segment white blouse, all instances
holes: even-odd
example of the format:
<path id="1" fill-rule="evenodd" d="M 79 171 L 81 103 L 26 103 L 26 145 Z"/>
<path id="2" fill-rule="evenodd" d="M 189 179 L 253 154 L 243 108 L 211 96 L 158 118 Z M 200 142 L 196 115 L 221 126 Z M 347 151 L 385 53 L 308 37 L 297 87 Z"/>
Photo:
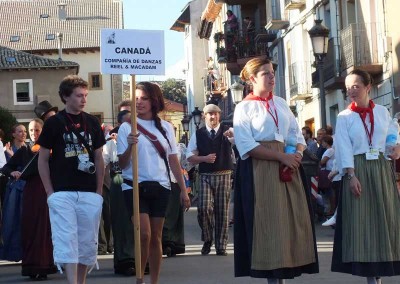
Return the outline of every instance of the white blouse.
<path id="1" fill-rule="evenodd" d="M 275 134 L 278 131 L 273 118 L 267 109 L 266 102 L 253 100 L 244 100 L 236 106 L 233 121 L 235 137 L 235 142 L 240 155 L 242 159 L 246 159 L 249 157 L 248 152 L 260 145 L 259 141 L 271 141 L 275 140 Z M 288 137 L 289 129 L 294 131 L 297 140 L 297 144 L 302 144 L 306 147 L 306 144 L 300 128 L 292 112 L 284 99 L 274 96 L 270 109 L 271 113 L 275 116 L 274 106 L 275 106 L 278 119 L 279 134 L 281 134 L 285 141 Z"/>
<path id="2" fill-rule="evenodd" d="M 359 114 L 348 109 L 346 109 L 338 114 L 335 135 L 335 156 L 338 169 L 341 174 L 345 173 L 344 168 L 354 168 L 354 155 L 363 154 L 367 153 L 370 149 L 368 136 L 361 118 Z M 372 138 L 372 148 L 384 153 L 385 149 L 385 145 L 388 128 L 391 118 L 387 109 L 380 105 L 375 105 L 373 110 L 374 118 L 374 132 Z M 369 132 L 371 128 L 370 118 L 367 114 L 366 122 Z"/>

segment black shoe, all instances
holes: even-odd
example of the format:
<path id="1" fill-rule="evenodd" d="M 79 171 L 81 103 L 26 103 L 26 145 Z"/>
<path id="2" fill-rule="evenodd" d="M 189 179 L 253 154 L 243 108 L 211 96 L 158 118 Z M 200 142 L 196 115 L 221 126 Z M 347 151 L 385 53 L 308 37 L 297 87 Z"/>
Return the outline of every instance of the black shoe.
<path id="1" fill-rule="evenodd" d="M 129 267 L 124 269 L 118 268 L 117 268 L 114 270 L 115 274 L 118 274 L 126 276 L 132 276 L 136 275 L 136 272 L 134 267 Z"/>
<path id="2" fill-rule="evenodd" d="M 97 255 L 107 255 L 107 251 L 98 251 Z"/>
<path id="3" fill-rule="evenodd" d="M 208 241 L 204 242 L 201 252 L 202 255 L 208 255 L 210 253 L 212 244 L 212 241 Z"/>
<path id="4" fill-rule="evenodd" d="M 216 255 L 221 256 L 227 256 L 228 254 L 225 249 L 221 249 L 216 251 Z"/>

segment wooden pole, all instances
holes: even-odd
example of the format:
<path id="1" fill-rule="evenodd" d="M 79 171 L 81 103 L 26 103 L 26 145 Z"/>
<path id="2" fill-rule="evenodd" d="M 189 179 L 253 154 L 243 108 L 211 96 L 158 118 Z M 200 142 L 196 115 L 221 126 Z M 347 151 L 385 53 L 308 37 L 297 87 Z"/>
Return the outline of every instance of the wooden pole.
<path id="1" fill-rule="evenodd" d="M 137 148 L 137 144 L 133 144 L 131 158 L 132 162 L 133 192 L 133 219 L 132 219 L 134 230 L 135 256 L 136 279 L 141 279 L 143 278 L 141 266 L 141 251 L 140 228 L 140 223 L 139 202 L 138 179 L 138 169 Z M 137 134 L 136 103 L 136 99 L 135 92 L 136 88 L 135 75 L 131 75 L 130 80 L 130 87 L 131 109 L 131 133 Z"/>

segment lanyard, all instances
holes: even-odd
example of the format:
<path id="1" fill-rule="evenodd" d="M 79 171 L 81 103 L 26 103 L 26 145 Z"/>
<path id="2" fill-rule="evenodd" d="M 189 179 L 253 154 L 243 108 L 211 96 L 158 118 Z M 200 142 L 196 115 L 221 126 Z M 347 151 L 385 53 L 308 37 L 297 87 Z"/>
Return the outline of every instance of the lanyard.
<path id="1" fill-rule="evenodd" d="M 272 99 L 265 102 L 267 103 L 267 110 L 269 114 L 270 114 L 273 119 L 277 129 L 277 133 L 279 133 L 279 128 L 278 124 L 279 122 L 276 108 L 274 104 Z M 271 110 L 270 104 L 269 102 L 271 101 L 272 102 L 274 111 L 275 113 L 275 117 L 273 114 Z"/>
<path id="2" fill-rule="evenodd" d="M 81 127 L 80 123 L 74 123 L 74 121 L 73 121 L 71 116 L 67 113 L 66 114 L 67 118 L 68 118 L 71 123 L 71 124 L 75 129 L 79 129 Z M 85 118 L 82 114 L 81 116 L 82 118 L 82 122 L 84 130 L 84 134 L 86 137 L 86 125 Z"/>
<path id="3" fill-rule="evenodd" d="M 370 148 L 372 148 L 372 139 L 374 131 L 374 118 L 372 110 L 369 114 L 370 114 L 371 129 L 369 132 L 366 122 L 366 118 L 367 114 L 366 113 L 364 117 L 360 112 L 359 114 L 365 129 L 365 131 L 367 135 L 369 143 Z"/>

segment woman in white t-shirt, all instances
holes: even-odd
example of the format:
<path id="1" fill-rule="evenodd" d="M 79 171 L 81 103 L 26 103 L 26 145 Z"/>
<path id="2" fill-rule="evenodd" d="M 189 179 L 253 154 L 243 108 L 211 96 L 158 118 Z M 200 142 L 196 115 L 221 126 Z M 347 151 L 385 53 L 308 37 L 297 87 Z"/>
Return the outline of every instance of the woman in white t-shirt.
<path id="1" fill-rule="evenodd" d="M 131 154 L 132 144 L 138 143 L 138 173 L 139 193 L 140 226 L 141 244 L 141 272 L 137 271 L 140 275 L 137 283 L 143 283 L 144 268 L 149 260 L 151 284 L 158 284 L 162 255 L 162 230 L 165 218 L 165 213 L 168 203 L 171 187 L 169 166 L 181 189 L 180 198 L 182 206 L 187 210 L 190 206 L 190 200 L 187 193 L 178 158 L 173 128 L 171 124 L 159 118 L 158 113 L 165 109 L 165 105 L 161 90 L 158 85 L 148 82 L 141 82 L 136 85 L 136 102 L 137 120 L 139 135 L 131 133 L 131 125 L 126 122 L 121 125 L 118 132 L 117 149 L 123 180 L 122 188 L 128 209 L 132 216 L 133 192 Z M 168 161 L 162 158 L 159 151 L 164 151 Z M 154 140 L 159 142 L 159 149 L 155 147 Z"/>

